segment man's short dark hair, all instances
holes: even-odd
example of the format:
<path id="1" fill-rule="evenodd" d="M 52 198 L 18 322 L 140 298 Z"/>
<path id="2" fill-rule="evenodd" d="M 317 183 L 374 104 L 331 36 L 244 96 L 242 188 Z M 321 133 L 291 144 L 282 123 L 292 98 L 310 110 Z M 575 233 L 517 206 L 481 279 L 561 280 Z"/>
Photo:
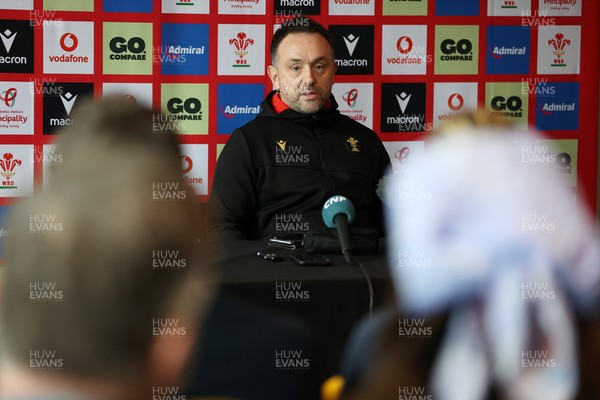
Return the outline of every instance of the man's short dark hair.
<path id="1" fill-rule="evenodd" d="M 285 37 L 290 34 L 305 33 L 315 33 L 319 34 L 328 41 L 332 49 L 333 54 L 334 47 L 332 38 L 328 30 L 322 25 L 311 18 L 303 17 L 295 17 L 284 22 L 279 29 L 275 32 L 271 41 L 270 47 L 271 61 L 275 66 L 278 49 L 279 46 Z"/>

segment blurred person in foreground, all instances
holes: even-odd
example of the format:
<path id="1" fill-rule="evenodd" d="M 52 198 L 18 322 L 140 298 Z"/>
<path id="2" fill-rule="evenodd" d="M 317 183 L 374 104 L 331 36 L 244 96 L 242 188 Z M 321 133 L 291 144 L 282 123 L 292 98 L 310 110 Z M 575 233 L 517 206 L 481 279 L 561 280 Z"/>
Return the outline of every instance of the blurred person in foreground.
<path id="1" fill-rule="evenodd" d="M 407 400 L 415 396 L 428 400 L 527 399 L 561 400 L 588 397 L 595 389 L 587 383 L 580 388 L 578 348 L 585 340 L 578 330 L 582 320 L 597 321 L 600 290 L 600 254 L 597 233 L 590 215 L 583 204 L 576 204 L 574 195 L 552 156 L 559 154 L 540 133 L 515 129 L 484 114 L 476 113 L 462 116 L 429 140 L 425 157 L 392 178 L 386 196 L 392 213 L 387 219 L 391 239 L 388 245 L 388 256 L 396 290 L 398 309 L 386 312 L 359 326 L 353 336 L 343 370 L 347 382 L 342 399 L 353 400 L 399 396 Z M 413 337 L 407 321 L 418 324 Z M 426 337 L 420 337 L 422 327 L 428 328 Z"/>
<path id="2" fill-rule="evenodd" d="M 383 231 L 382 203 L 375 193 L 377 183 L 391 166 L 388 154 L 375 132 L 339 112 L 337 103 L 331 92 L 336 68 L 332 39 L 328 31 L 318 22 L 303 17 L 288 20 L 274 33 L 270 47 L 272 65 L 266 70 L 274 88 L 261 104 L 262 110 L 256 118 L 233 132 L 219 157 L 214 176 L 209 203 L 208 240 L 257 240 L 273 235 L 327 231 L 321 215 L 324 202 L 333 195 L 343 195 L 353 203 L 356 210 L 356 219 L 352 227 L 372 230 L 379 236 Z"/>
<path id="3" fill-rule="evenodd" d="M 77 123 L 61 133 L 55 150 L 63 159 L 51 172 L 52 181 L 47 190 L 18 203 L 11 217 L 1 294 L 1 338 L 0 398 L 121 399 L 148 399 L 155 394 L 173 393 L 179 388 L 211 291 L 211 277 L 201 263 L 196 244 L 197 229 L 193 194 L 182 179 L 178 146 L 174 132 L 153 130 L 152 111 L 113 96 L 95 104 L 87 103 L 77 111 Z"/>

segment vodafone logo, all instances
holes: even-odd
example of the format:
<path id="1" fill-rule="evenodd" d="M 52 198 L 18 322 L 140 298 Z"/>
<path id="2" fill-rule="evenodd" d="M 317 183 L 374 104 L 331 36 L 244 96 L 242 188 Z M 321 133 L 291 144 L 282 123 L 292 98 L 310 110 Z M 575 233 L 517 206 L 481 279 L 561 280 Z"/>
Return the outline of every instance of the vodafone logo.
<path id="1" fill-rule="evenodd" d="M 193 162 L 190 156 L 185 155 L 181 157 L 182 165 L 182 172 L 185 174 L 189 173 L 192 170 L 193 166 Z"/>
<path id="2" fill-rule="evenodd" d="M 457 93 L 453 93 L 448 99 L 448 107 L 453 111 L 458 111 L 462 109 L 464 105 L 464 100 L 463 96 Z"/>
<path id="3" fill-rule="evenodd" d="M 78 40 L 77 36 L 72 33 L 66 33 L 61 36 L 60 41 L 60 47 L 66 52 L 71 52 L 75 50 L 78 46 Z"/>
<path id="4" fill-rule="evenodd" d="M 406 54 L 412 51 L 413 47 L 413 42 L 410 37 L 406 36 L 401 36 L 398 40 L 396 44 L 397 49 L 400 54 Z"/>

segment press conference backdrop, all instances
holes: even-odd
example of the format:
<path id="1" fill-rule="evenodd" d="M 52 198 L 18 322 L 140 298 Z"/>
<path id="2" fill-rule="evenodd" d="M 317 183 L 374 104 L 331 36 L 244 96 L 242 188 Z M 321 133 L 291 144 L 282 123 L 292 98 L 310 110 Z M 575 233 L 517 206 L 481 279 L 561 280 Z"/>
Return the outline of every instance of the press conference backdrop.
<path id="1" fill-rule="evenodd" d="M 523 127 L 532 126 L 545 132 L 550 139 L 521 150 L 524 162 L 544 164 L 565 174 L 575 190 L 582 189 L 577 200 L 595 207 L 598 117 L 598 62 L 600 6 L 595 0 L 214 0 L 0 0 L 0 237 L 5 236 L 4 217 L 13 199 L 31 195 L 49 183 L 48 167 L 63 160 L 52 145 L 58 128 L 77 123 L 70 113 L 87 94 L 98 98 L 118 91 L 167 114 L 154 120 L 158 127 L 168 124 L 180 131 L 183 173 L 198 195 L 198 201 L 207 201 L 217 156 L 233 130 L 256 116 L 261 101 L 272 86 L 264 74 L 269 63 L 268 45 L 275 28 L 296 16 L 310 16 L 328 27 L 335 41 L 337 70 L 334 92 L 343 113 L 376 131 L 385 143 L 396 172 L 428 150 L 423 138 L 457 113 L 478 107 L 506 116 Z"/>

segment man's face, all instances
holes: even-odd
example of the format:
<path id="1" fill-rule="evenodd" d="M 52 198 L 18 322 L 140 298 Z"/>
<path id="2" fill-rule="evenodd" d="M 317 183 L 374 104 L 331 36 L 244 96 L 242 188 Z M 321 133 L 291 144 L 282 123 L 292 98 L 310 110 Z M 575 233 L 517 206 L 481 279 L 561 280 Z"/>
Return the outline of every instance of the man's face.
<path id="1" fill-rule="evenodd" d="M 327 40 L 317 33 L 294 33 L 286 36 L 279 45 L 274 66 L 269 66 L 268 73 L 275 88 L 279 90 L 281 99 L 294 110 L 301 113 L 310 114 L 327 108 L 333 83 L 334 83 L 335 65 L 332 48 Z"/>

